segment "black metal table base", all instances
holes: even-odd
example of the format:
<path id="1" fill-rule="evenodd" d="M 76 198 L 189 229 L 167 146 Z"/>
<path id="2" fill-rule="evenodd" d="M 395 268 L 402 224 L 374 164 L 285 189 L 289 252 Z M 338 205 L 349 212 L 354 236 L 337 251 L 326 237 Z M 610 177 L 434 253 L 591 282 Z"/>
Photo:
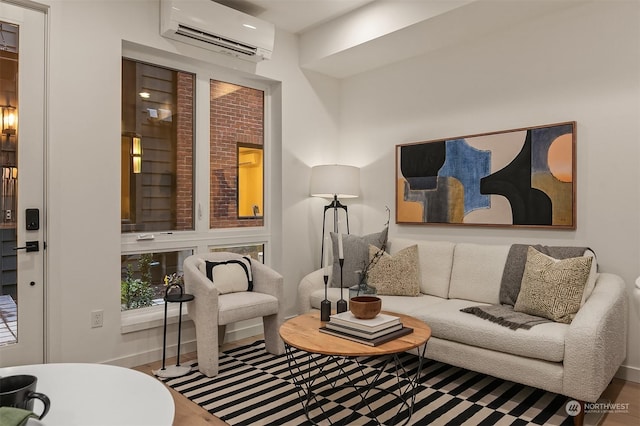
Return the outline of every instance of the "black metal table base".
<path id="1" fill-rule="evenodd" d="M 286 344 L 286 354 L 292 376 L 299 398 L 308 420 L 314 425 L 323 420 L 332 425 L 351 425 L 359 418 L 367 418 L 379 425 L 384 424 L 378 419 L 383 412 L 387 418 L 392 410 L 396 412 L 393 416 L 383 421 L 385 425 L 408 424 L 411 418 L 422 369 L 426 347 L 426 342 L 418 352 L 418 364 L 407 370 L 401 359 L 402 353 L 376 356 L 375 364 L 364 364 L 362 360 L 371 360 L 371 357 L 345 357 L 337 355 L 324 355 L 304 352 Z M 395 384 L 388 384 L 382 388 L 380 381 L 383 372 L 387 372 L 384 382 L 388 382 L 388 369 L 395 377 Z M 350 412 L 347 416 L 341 406 L 347 407 Z M 380 391 L 389 397 L 380 399 Z M 332 399 L 336 404 L 327 404 Z M 314 415 L 310 414 L 315 410 L 318 414 Z"/>

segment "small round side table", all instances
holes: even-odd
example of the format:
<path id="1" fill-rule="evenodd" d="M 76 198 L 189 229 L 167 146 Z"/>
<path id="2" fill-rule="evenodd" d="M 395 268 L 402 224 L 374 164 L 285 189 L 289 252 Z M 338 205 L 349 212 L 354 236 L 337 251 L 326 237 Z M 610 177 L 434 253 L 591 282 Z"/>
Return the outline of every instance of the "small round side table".
<path id="1" fill-rule="evenodd" d="M 180 366 L 180 359 L 181 334 L 182 316 L 182 306 L 184 302 L 192 301 L 194 299 L 194 295 L 185 293 L 182 286 L 178 284 L 173 284 L 168 287 L 165 293 L 164 320 L 163 347 L 162 368 L 158 370 L 153 371 L 154 375 L 164 378 L 170 378 L 183 376 L 191 371 L 191 366 Z M 177 350 L 176 365 L 165 367 L 166 353 L 167 318 L 167 313 L 168 303 L 179 303 L 179 311 L 178 334 Z M 177 287 L 180 291 L 171 291 Z"/>

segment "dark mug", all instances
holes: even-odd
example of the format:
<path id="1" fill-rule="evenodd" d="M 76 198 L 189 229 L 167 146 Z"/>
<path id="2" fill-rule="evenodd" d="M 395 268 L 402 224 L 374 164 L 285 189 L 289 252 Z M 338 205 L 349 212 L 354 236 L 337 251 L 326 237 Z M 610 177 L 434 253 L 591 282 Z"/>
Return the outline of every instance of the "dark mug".
<path id="1" fill-rule="evenodd" d="M 0 378 L 0 406 L 14 407 L 30 411 L 33 411 L 34 399 L 40 400 L 44 404 L 44 409 L 40 415 L 34 414 L 39 420 L 45 417 L 49 410 L 50 406 L 50 399 L 44 394 L 36 392 L 37 377 L 30 375 L 15 375 Z"/>

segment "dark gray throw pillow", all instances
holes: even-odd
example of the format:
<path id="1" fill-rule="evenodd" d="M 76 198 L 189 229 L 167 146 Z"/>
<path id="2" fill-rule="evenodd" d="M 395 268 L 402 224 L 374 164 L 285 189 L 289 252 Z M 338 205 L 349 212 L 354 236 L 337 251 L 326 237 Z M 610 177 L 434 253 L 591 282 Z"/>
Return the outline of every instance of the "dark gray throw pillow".
<path id="1" fill-rule="evenodd" d="M 388 229 L 386 226 L 381 232 L 360 236 L 349 234 L 342 234 L 344 259 L 343 270 L 343 287 L 346 288 L 358 284 L 355 271 L 361 270 L 369 263 L 369 244 L 379 248 L 386 243 L 388 236 Z M 338 251 L 338 234 L 331 232 L 332 247 L 333 253 L 333 269 L 331 287 L 340 287 L 340 269 Z"/>

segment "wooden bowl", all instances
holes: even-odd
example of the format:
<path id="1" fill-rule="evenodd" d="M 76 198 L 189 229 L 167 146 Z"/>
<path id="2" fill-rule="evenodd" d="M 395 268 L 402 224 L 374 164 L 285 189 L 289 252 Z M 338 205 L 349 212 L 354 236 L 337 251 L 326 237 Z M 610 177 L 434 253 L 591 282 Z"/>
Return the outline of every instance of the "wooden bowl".
<path id="1" fill-rule="evenodd" d="M 357 296 L 351 298 L 349 306 L 352 313 L 356 318 L 363 319 L 371 319 L 375 317 L 380 313 L 382 305 L 382 301 L 380 298 L 372 296 Z"/>

